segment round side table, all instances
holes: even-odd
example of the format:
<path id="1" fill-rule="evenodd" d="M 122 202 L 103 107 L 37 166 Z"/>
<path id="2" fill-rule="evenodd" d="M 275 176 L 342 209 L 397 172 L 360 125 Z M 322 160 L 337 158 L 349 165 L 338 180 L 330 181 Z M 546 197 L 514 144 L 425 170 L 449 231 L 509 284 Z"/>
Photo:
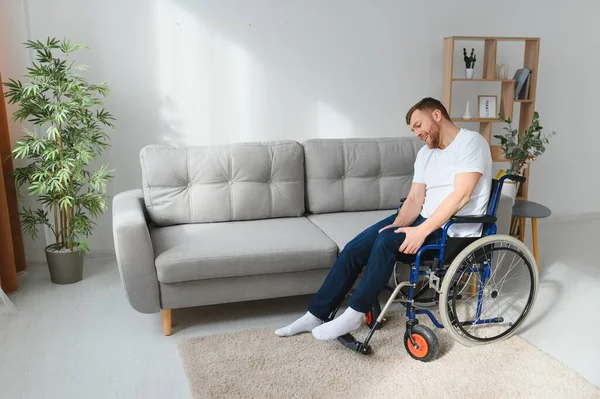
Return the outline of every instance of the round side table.
<path id="1" fill-rule="evenodd" d="M 510 234 L 517 235 L 521 241 L 524 241 L 525 231 L 525 219 L 531 218 L 532 222 L 532 231 L 533 253 L 539 268 L 539 255 L 537 231 L 537 219 L 549 217 L 551 214 L 551 210 L 543 205 L 532 201 L 524 200 L 516 200 L 512 212 L 512 218 L 510 230 Z M 514 233 L 516 226 L 518 221 L 518 233 Z"/>

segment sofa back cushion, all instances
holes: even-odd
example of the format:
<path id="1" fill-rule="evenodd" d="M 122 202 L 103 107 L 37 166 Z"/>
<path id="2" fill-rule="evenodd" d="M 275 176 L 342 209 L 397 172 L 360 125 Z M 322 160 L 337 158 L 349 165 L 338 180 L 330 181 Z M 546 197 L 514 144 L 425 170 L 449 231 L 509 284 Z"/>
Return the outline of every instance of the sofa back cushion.
<path id="1" fill-rule="evenodd" d="M 389 138 L 323 139 L 311 139 L 303 143 L 305 155 L 306 191 L 307 210 L 312 214 L 348 211 L 359 211 L 393 209 L 398 207 L 400 200 L 408 194 L 411 185 L 416 155 L 423 144 L 420 140 L 410 137 Z"/>
<path id="2" fill-rule="evenodd" d="M 214 222 L 300 216 L 304 214 L 304 167 L 303 148 L 298 142 L 286 140 L 267 142 L 244 143 L 176 148 L 164 145 L 152 145 L 144 147 L 140 153 L 145 203 L 150 217 L 159 226 L 189 223 Z"/>

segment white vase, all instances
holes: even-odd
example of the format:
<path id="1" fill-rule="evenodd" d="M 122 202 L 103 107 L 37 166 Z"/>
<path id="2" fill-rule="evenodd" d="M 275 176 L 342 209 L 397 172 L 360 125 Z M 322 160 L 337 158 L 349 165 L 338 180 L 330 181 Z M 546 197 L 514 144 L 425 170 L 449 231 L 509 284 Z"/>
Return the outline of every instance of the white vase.
<path id="1" fill-rule="evenodd" d="M 502 188 L 501 195 L 509 197 L 512 201 L 513 206 L 515 204 L 518 188 L 518 186 L 517 182 L 512 181 L 508 180 L 505 180 L 502 185 Z"/>
<path id="2" fill-rule="evenodd" d="M 468 79 L 472 79 L 474 74 L 474 70 L 473 68 L 469 68 L 465 70 L 465 77 Z"/>
<path id="3" fill-rule="evenodd" d="M 502 79 L 504 80 L 508 79 L 508 69 L 509 67 L 507 63 L 502 63 L 504 64 L 498 65 L 498 79 Z"/>
<path id="4" fill-rule="evenodd" d="M 471 119 L 472 117 L 470 109 L 470 102 L 468 99 L 466 102 L 466 106 L 464 114 L 462 116 L 463 119 Z"/>

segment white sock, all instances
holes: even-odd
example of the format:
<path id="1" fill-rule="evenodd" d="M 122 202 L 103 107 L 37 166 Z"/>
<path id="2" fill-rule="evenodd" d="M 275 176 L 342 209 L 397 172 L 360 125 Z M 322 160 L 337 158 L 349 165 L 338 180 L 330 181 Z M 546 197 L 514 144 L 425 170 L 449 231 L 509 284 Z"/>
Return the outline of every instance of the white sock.
<path id="1" fill-rule="evenodd" d="M 314 328 L 322 324 L 324 322 L 309 312 L 307 313 L 288 326 L 279 329 L 275 331 L 275 334 L 279 336 L 289 336 L 297 334 L 301 332 L 309 332 Z"/>
<path id="2" fill-rule="evenodd" d="M 313 336 L 318 339 L 324 341 L 335 339 L 359 328 L 360 327 L 365 316 L 365 314 L 348 307 L 344 313 L 337 318 L 313 329 L 312 332 Z"/>

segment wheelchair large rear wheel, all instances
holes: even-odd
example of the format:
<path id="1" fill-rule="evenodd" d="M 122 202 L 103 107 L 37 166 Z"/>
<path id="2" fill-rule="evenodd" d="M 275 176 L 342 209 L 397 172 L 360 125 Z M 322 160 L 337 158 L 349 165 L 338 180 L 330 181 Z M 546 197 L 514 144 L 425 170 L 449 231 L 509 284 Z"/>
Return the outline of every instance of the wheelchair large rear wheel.
<path id="1" fill-rule="evenodd" d="M 458 342 L 466 346 L 476 346 L 504 340 L 512 336 L 528 317 L 537 296 L 539 275 L 534 257 L 525 244 L 512 236 L 504 235 L 491 235 L 475 241 L 458 254 L 444 275 L 440 291 L 439 311 L 443 325 L 450 335 Z"/>

